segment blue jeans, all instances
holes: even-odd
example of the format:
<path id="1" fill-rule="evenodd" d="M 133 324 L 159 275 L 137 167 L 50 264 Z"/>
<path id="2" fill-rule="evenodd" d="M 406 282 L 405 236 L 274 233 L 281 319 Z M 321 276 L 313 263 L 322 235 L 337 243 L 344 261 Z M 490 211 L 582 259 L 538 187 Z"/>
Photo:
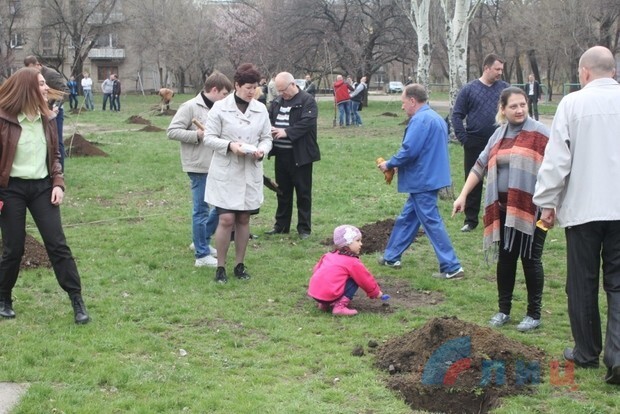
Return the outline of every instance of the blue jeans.
<path id="1" fill-rule="evenodd" d="M 362 125 L 362 121 L 360 116 L 359 113 L 359 107 L 361 106 L 361 102 L 360 102 L 353 100 L 351 102 L 351 114 L 352 122 L 350 122 L 354 125 Z"/>
<path id="2" fill-rule="evenodd" d="M 102 110 L 105 111 L 106 109 L 106 105 L 109 99 L 110 103 L 110 110 L 113 110 L 114 107 L 112 95 L 111 93 L 104 93 L 103 96 L 103 103 Z"/>
<path id="3" fill-rule="evenodd" d="M 440 272 L 453 272 L 458 270 L 461 266 L 453 248 L 437 206 L 438 190 L 419 193 L 410 193 L 401 213 L 396 220 L 384 254 L 384 260 L 391 262 L 398 260 L 414 241 L 420 226 L 422 226 L 435 251 L 440 267 Z"/>
<path id="4" fill-rule="evenodd" d="M 351 107 L 351 101 L 346 101 L 338 103 L 339 117 L 339 125 L 342 126 L 345 119 L 346 117 L 346 126 L 349 126 L 351 123 L 350 117 Z"/>
<path id="5" fill-rule="evenodd" d="M 219 218 L 215 208 L 210 208 L 208 204 L 204 201 L 207 177 L 206 173 L 188 173 L 192 194 L 192 238 L 195 248 L 195 258 L 201 258 L 207 256 L 210 252 L 209 247 L 212 235 L 215 233 Z"/>
<path id="6" fill-rule="evenodd" d="M 84 90 L 84 104 L 87 110 L 94 110 L 93 96 L 91 90 Z"/>

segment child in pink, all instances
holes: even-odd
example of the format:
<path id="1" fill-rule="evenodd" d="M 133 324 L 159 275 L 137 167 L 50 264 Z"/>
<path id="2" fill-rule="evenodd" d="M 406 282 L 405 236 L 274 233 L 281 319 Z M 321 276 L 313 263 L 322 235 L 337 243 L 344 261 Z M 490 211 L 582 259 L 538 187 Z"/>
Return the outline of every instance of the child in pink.
<path id="1" fill-rule="evenodd" d="M 318 308 L 327 312 L 331 306 L 333 314 L 351 316 L 357 314 L 357 311 L 348 307 L 358 288 L 361 287 L 366 293 L 369 298 L 374 299 L 381 297 L 382 293 L 375 279 L 359 258 L 360 251 L 362 246 L 362 235 L 358 228 L 348 225 L 341 225 L 334 230 L 333 238 L 335 250 L 329 253 L 324 254 L 314 268 L 309 284 L 308 295 L 318 302 Z"/>

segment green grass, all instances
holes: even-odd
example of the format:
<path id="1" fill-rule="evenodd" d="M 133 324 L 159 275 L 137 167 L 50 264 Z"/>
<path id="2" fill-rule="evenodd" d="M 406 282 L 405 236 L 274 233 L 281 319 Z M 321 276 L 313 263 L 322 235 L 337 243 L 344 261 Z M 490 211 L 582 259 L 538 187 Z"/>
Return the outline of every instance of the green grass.
<path id="1" fill-rule="evenodd" d="M 484 326 L 497 307 L 493 267 L 486 266 L 481 249 L 481 233 L 460 234 L 461 218 L 450 219 L 451 202 L 441 201 L 441 211 L 468 276 L 455 284 L 429 278 L 438 265 L 429 243 L 424 239 L 403 255 L 403 270 L 381 269 L 371 255 L 361 258 L 375 275 L 404 280 L 415 288 L 442 292 L 445 300 L 436 306 L 383 314 L 363 313 L 354 318 L 335 318 L 318 312 L 305 294 L 312 267 L 327 247 L 321 244 L 339 223 L 362 225 L 397 216 L 406 197 L 387 185 L 373 163 L 377 156 L 389 157 L 400 147 L 404 120 L 399 101 L 373 103 L 362 112 L 364 128 L 332 129 L 333 109 L 330 102 L 320 102 L 319 138 L 323 159 L 315 165 L 313 236 L 302 242 L 295 235 L 269 238 L 264 236 L 250 243 L 246 263 L 254 278 L 245 284 L 233 279 L 225 287 L 213 283 L 214 268 L 195 269 L 190 250 L 190 197 L 188 180 L 180 167 L 178 143 L 167 139 L 164 132 L 138 132 L 142 126 L 126 123 L 130 115 L 141 115 L 164 130 L 171 119 L 151 111 L 157 97 L 124 97 L 122 113 L 94 112 L 66 116 L 65 136 L 76 130 L 109 154 L 106 158 L 73 157 L 66 160 L 67 188 L 63 216 L 66 234 L 81 271 L 85 300 L 93 320 L 86 326 L 74 326 L 70 303 L 49 269 L 24 270 L 14 291 L 16 319 L 0 321 L 0 380 L 32 384 L 14 413 L 330 413 L 409 413 L 410 408 L 383 384 L 386 373 L 374 369 L 372 355 L 353 357 L 350 350 L 371 340 L 381 342 L 420 326 L 433 316 L 452 315 Z M 617 388 L 604 385 L 602 369 L 576 372 L 577 391 L 550 385 L 547 377 L 534 395 L 506 398 L 498 413 L 601 413 L 618 411 Z M 564 290 L 565 242 L 561 230 L 550 231 L 544 257 L 546 276 L 542 329 L 526 336 L 511 328 L 501 330 L 509 337 L 541 348 L 555 360 L 571 341 Z M 272 225 L 276 203 L 273 194 L 268 192 L 260 214 L 252 218 L 252 231 L 260 235 Z M 462 148 L 450 145 L 455 189 L 462 187 Z M 515 289 L 514 316 L 525 314 L 525 285 L 520 274 Z M 273 176 L 273 160 L 266 161 L 265 172 Z M 189 95 L 175 97 L 175 107 Z M 36 230 L 30 222 L 28 231 L 38 238 Z M 384 111 L 396 113 L 398 117 L 383 116 Z"/>

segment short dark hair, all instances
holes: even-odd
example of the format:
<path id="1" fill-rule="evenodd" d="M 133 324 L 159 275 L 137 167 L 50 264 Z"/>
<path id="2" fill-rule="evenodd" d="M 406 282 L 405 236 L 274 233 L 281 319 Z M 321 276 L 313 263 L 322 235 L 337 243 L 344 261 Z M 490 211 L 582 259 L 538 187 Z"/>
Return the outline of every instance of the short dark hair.
<path id="1" fill-rule="evenodd" d="M 38 59 L 33 55 L 29 55 L 24 58 L 24 66 L 27 67 L 31 65 L 35 65 L 39 63 Z"/>
<path id="2" fill-rule="evenodd" d="M 208 92 L 214 87 L 219 91 L 225 89 L 229 92 L 233 91 L 233 86 L 227 76 L 218 71 L 214 71 L 211 75 L 206 78 L 204 85 L 204 91 Z"/>
<path id="3" fill-rule="evenodd" d="M 491 53 L 486 56 L 485 57 L 483 61 L 483 67 L 489 67 L 493 65 L 496 61 L 498 61 L 503 64 L 504 63 L 504 59 L 502 59 L 499 55 L 492 53 Z"/>
<path id="4" fill-rule="evenodd" d="M 236 71 L 234 75 L 234 82 L 240 86 L 249 83 L 258 83 L 260 79 L 260 74 L 257 69 L 253 64 L 249 63 L 244 63 L 239 66 Z"/>
<path id="5" fill-rule="evenodd" d="M 405 87 L 405 96 L 408 98 L 414 98 L 418 102 L 423 103 L 428 100 L 428 94 L 424 86 L 420 84 L 410 84 Z"/>

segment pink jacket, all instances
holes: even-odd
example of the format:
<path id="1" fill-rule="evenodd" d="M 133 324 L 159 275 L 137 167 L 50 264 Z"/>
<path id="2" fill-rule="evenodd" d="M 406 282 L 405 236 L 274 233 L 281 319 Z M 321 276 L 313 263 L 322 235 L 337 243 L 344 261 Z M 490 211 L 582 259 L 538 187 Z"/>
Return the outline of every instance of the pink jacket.
<path id="1" fill-rule="evenodd" d="M 375 279 L 359 258 L 340 254 L 336 251 L 323 255 L 313 270 L 313 274 L 309 282 L 308 295 L 316 299 L 329 302 L 334 301 L 343 296 L 346 282 L 348 278 L 352 278 L 360 288 L 364 290 L 369 298 L 374 298 L 378 297 L 380 293 L 380 289 Z"/>

